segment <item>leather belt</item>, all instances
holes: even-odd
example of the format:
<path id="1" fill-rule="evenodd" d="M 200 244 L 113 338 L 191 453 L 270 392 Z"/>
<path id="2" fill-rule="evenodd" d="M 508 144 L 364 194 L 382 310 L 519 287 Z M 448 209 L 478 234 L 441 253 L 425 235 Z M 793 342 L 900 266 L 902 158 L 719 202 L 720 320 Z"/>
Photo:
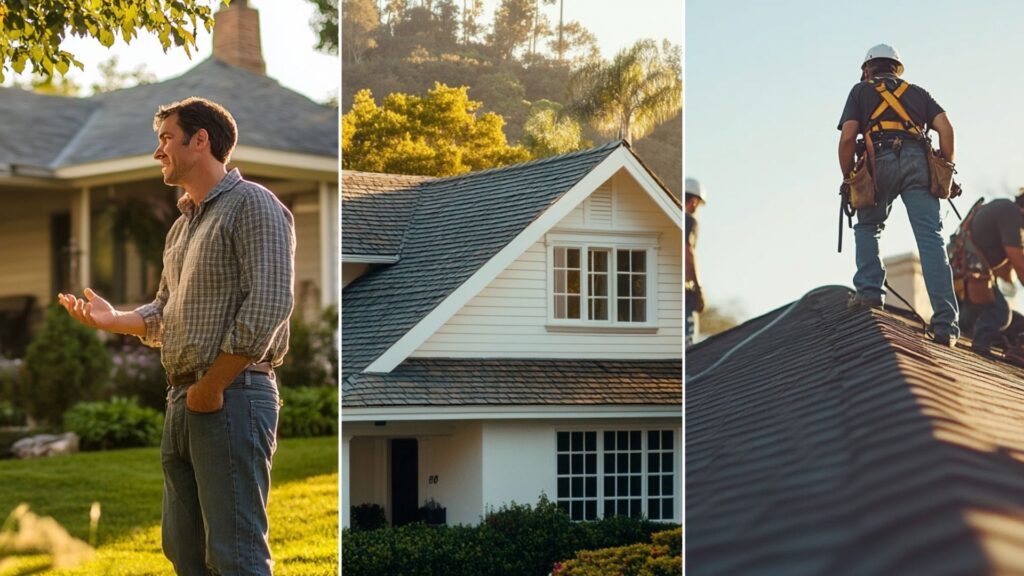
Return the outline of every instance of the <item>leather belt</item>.
<path id="1" fill-rule="evenodd" d="M 206 371 L 200 370 L 196 371 L 174 374 L 168 374 L 167 379 L 170 386 L 175 387 L 191 385 L 200 380 Z M 252 363 L 246 367 L 243 372 L 247 371 L 265 374 L 273 374 L 273 368 L 270 362 Z"/>

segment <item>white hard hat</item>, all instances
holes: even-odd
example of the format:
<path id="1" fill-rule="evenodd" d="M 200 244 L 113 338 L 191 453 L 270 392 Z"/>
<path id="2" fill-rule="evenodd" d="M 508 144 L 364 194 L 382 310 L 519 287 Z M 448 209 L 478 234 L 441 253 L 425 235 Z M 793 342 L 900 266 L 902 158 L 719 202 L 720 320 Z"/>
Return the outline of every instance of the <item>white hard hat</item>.
<path id="1" fill-rule="evenodd" d="M 696 196 L 704 203 L 708 202 L 705 189 L 697 179 L 693 178 L 686 178 L 685 183 L 685 196 Z"/>
<path id="2" fill-rule="evenodd" d="M 862 63 L 862 67 L 871 60 L 883 58 L 892 60 L 897 63 L 896 75 L 902 75 L 904 67 L 899 55 L 895 48 L 887 44 L 878 44 L 868 50 Z"/>

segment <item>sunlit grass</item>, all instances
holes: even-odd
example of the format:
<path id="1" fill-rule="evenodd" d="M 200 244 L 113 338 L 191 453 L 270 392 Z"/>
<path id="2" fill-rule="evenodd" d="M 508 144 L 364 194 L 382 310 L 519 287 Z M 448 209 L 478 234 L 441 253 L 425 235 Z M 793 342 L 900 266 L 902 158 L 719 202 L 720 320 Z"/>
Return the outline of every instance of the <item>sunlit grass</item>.
<path id="1" fill-rule="evenodd" d="M 135 449 L 78 455 L 42 460 L 0 462 L 0 515 L 4 515 L 20 503 L 27 502 L 35 513 L 53 517 L 78 539 L 89 541 L 89 508 L 95 500 L 102 506 L 95 559 L 82 567 L 69 570 L 48 570 L 49 562 L 44 556 L 26 556 L 7 559 L 7 565 L 0 565 L 0 576 L 16 576 L 42 574 L 57 576 L 119 576 L 174 575 L 160 548 L 160 509 L 162 482 L 158 449 Z M 338 508 L 337 439 L 332 438 L 282 439 L 274 462 L 273 485 L 269 506 L 272 551 L 276 561 L 275 574 L 286 576 L 335 576 L 338 570 Z"/>

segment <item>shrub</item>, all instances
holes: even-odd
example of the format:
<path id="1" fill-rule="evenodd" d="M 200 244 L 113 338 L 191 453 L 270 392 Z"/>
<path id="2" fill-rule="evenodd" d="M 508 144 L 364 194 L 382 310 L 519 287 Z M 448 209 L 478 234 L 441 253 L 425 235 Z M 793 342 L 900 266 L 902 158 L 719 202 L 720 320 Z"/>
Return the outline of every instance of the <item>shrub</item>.
<path id="1" fill-rule="evenodd" d="M 26 422 L 25 413 L 18 407 L 11 402 L 4 400 L 0 400 L 0 427 L 20 426 L 24 426 Z"/>
<path id="2" fill-rule="evenodd" d="M 26 380 L 21 392 L 28 413 L 35 418 L 57 424 L 65 412 L 78 402 L 97 399 L 109 379 L 111 368 L 110 356 L 98 338 L 96 330 L 83 325 L 71 318 L 61 306 L 54 304 L 49 308 L 42 328 L 29 345 L 25 356 Z"/>
<path id="3" fill-rule="evenodd" d="M 376 530 L 387 526 L 386 516 L 384 510 L 380 505 L 371 503 L 365 503 L 357 506 L 351 506 L 351 525 L 353 531 L 365 531 Z"/>
<path id="4" fill-rule="evenodd" d="M 542 496 L 536 506 L 512 504 L 488 513 L 479 526 L 428 526 L 419 524 L 368 531 L 345 530 L 342 540 L 342 573 L 348 576 L 365 576 L 382 574 L 468 576 L 547 576 L 557 560 L 573 557 L 578 551 L 599 548 L 609 541 L 612 546 L 633 545 L 650 540 L 652 533 L 665 529 L 668 525 L 630 518 L 615 518 L 583 523 L 571 522 L 567 514 Z M 644 576 L 662 576 L 657 571 Z M 659 545 L 667 551 L 668 545 Z"/>
<path id="5" fill-rule="evenodd" d="M 599 576 L 614 574 L 622 576 L 682 576 L 681 541 L 681 528 L 652 534 L 653 544 L 641 543 L 595 550 L 584 550 L 577 553 L 575 558 L 556 565 L 553 576 Z"/>
<path id="6" fill-rule="evenodd" d="M 321 317 L 314 323 L 304 323 L 298 315 L 293 315 L 290 324 L 289 350 L 282 365 L 275 369 L 281 383 L 285 386 L 319 386 L 336 388 L 338 375 L 338 348 L 337 344 L 338 310 L 336 306 L 329 306 L 323 310 Z"/>
<path id="7" fill-rule="evenodd" d="M 136 399 L 114 398 L 108 402 L 87 402 L 79 403 L 66 413 L 64 419 L 66 429 L 79 435 L 81 450 L 103 450 L 117 448 L 151 446 L 159 446 L 163 424 L 163 414 L 153 409 L 139 406 Z"/>
<path id="8" fill-rule="evenodd" d="M 113 366 L 110 389 L 110 397 L 136 397 L 140 405 L 162 411 L 165 407 L 167 390 L 166 374 L 160 362 L 160 350 L 143 346 L 136 337 L 122 337 L 113 347 L 111 358 Z"/>
<path id="9" fill-rule="evenodd" d="M 279 419 L 278 432 L 281 437 L 303 437 L 336 435 L 338 427 L 338 388 L 311 387 L 290 388 L 286 385 L 280 389 L 282 403 Z"/>

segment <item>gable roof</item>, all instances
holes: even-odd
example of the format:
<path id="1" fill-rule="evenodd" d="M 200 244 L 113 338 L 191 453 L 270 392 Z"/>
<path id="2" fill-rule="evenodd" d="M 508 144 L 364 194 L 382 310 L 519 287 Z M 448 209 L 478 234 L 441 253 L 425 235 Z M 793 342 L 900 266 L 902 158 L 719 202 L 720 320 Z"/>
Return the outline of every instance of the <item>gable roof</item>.
<path id="1" fill-rule="evenodd" d="M 342 252 L 343 261 L 357 262 L 364 261 L 397 261 L 406 229 L 411 219 L 411 212 L 416 202 L 419 184 L 436 179 L 429 177 L 372 173 L 353 171 L 342 171 L 342 197 L 343 201 L 342 220 L 343 239 Z"/>
<path id="2" fill-rule="evenodd" d="M 202 96 L 218 102 L 231 111 L 240 131 L 238 145 L 336 158 L 338 143 L 338 113 L 336 109 L 318 104 L 265 76 L 229 65 L 215 58 L 209 58 L 182 75 L 165 81 L 79 98 L 43 96 L 15 88 L 0 88 L 0 118 L 13 119 L 0 125 L 0 165 L 21 165 L 52 170 L 67 166 L 152 154 L 156 145 L 151 119 L 159 106 L 191 96 Z"/>
<path id="3" fill-rule="evenodd" d="M 553 359 L 462 359 L 410 358 L 390 373 L 356 373 L 343 383 L 343 403 L 345 408 L 399 406 L 528 406 L 666 405 L 680 407 L 682 402 L 681 360 L 575 360 Z"/>
<path id="4" fill-rule="evenodd" d="M 344 311 L 342 318 L 342 356 L 343 378 L 362 370 L 394 344 L 538 217 L 604 160 L 625 144 L 616 142 L 603 146 L 517 165 L 421 182 L 415 190 L 416 200 L 405 231 L 398 263 L 371 272 L 349 284 L 343 291 Z M 343 247 L 348 243 L 348 231 L 343 229 Z"/>
<path id="5" fill-rule="evenodd" d="M 692 574 L 982 574 L 1024 572 L 1024 432 L 1024 369 L 973 354 L 963 339 L 954 350 L 938 346 L 924 337 L 920 323 L 890 311 L 846 310 L 847 288 L 827 287 L 810 292 L 799 301 L 686 349 L 687 553 Z"/>

